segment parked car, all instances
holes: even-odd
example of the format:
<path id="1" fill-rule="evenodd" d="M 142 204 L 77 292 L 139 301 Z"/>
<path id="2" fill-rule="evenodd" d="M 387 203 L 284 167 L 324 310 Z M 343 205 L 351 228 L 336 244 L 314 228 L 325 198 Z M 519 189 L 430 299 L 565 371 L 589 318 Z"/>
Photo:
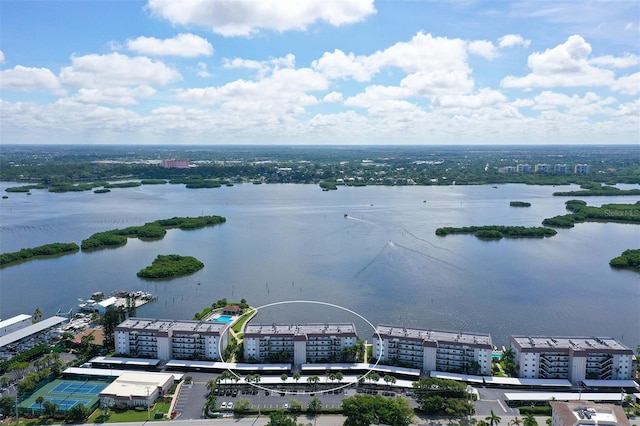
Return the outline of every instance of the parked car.
<path id="1" fill-rule="evenodd" d="M 222 409 L 227 408 L 227 404 L 226 402 L 222 402 L 221 405 L 221 407 Z"/>

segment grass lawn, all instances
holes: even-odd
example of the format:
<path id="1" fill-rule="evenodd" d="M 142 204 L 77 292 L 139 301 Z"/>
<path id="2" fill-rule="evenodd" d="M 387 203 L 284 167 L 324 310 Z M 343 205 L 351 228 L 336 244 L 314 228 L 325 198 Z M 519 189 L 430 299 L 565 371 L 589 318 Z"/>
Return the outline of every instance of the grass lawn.
<path id="1" fill-rule="evenodd" d="M 255 309 L 251 309 L 244 314 L 233 326 L 232 328 L 237 334 L 241 331 L 244 324 L 255 312 Z"/>
<path id="2" fill-rule="evenodd" d="M 117 412 L 111 409 L 106 417 L 103 410 L 96 410 L 88 419 L 85 423 L 105 423 L 128 422 L 143 422 L 147 420 L 147 410 L 139 411 L 133 409 L 122 412 Z M 154 417 L 155 413 L 160 412 L 167 415 L 170 405 L 165 403 L 155 403 L 150 410 L 150 421 L 159 420 L 164 420 L 168 419 L 164 416 L 160 419 L 155 419 Z"/>

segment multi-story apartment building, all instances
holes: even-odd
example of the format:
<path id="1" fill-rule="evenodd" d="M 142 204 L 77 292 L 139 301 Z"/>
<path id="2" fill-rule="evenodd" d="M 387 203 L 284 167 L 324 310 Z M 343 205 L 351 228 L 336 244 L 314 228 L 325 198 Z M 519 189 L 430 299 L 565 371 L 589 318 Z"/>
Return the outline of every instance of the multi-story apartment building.
<path id="1" fill-rule="evenodd" d="M 527 173 L 532 171 L 532 169 L 531 165 L 527 164 L 518 164 L 516 167 L 516 171 L 519 173 Z"/>
<path id="2" fill-rule="evenodd" d="M 634 370 L 634 354 L 632 350 L 616 340 L 608 337 L 573 337 L 527 336 L 510 336 L 510 343 L 515 355 L 515 361 L 519 366 L 519 377 L 526 378 L 556 378 L 567 379 L 575 383 L 585 379 L 618 380 L 632 379 Z"/>
<path id="3" fill-rule="evenodd" d="M 247 325 L 243 336 L 245 361 L 270 362 L 292 362 L 297 368 L 305 363 L 353 361 L 352 357 L 357 341 L 357 337 L 354 325 L 348 323 L 308 324 L 297 324 Z M 353 348 L 351 352 L 346 349 Z"/>
<path id="4" fill-rule="evenodd" d="M 586 174 L 590 173 L 590 166 L 587 164 L 576 164 L 574 167 L 574 173 L 579 174 Z"/>
<path id="5" fill-rule="evenodd" d="M 540 163 L 542 164 L 536 164 L 534 167 L 534 171 L 537 173 L 547 173 L 551 171 L 551 168 L 549 164 L 544 164 Z"/>
<path id="6" fill-rule="evenodd" d="M 491 356 L 493 347 L 490 335 L 486 334 L 439 331 L 379 325 L 373 337 L 375 342 L 373 354 L 374 359 L 379 359 L 380 363 L 403 366 L 421 369 L 423 374 L 432 371 L 454 372 L 485 375 L 491 375 Z"/>
<path id="7" fill-rule="evenodd" d="M 557 173 L 570 173 L 571 171 L 571 169 L 569 165 L 567 164 L 555 164 L 554 168 L 554 172 Z"/>
<path id="8" fill-rule="evenodd" d="M 228 330 L 230 325 L 226 323 L 190 321 L 157 320 L 152 319 L 129 318 L 115 328 L 115 349 L 117 354 L 164 360 L 177 359 L 193 359 L 216 360 L 221 358 L 220 351 L 224 351 L 229 341 Z"/>
<path id="9" fill-rule="evenodd" d="M 188 160 L 174 159 L 164 159 L 166 160 L 162 160 L 162 167 L 165 168 L 188 168 L 190 167 L 189 162 Z"/>

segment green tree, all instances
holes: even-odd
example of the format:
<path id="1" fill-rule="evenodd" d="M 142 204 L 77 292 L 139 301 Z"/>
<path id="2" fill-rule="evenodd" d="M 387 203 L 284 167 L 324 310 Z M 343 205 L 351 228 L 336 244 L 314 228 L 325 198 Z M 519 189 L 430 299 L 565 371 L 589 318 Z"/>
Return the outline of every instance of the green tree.
<path id="1" fill-rule="evenodd" d="M 492 409 L 489 416 L 484 419 L 488 422 L 489 422 L 490 426 L 495 426 L 499 424 L 501 420 L 501 418 L 494 413 Z"/>
<path id="2" fill-rule="evenodd" d="M 523 420 L 523 426 L 538 426 L 538 423 L 535 418 L 533 414 L 529 413 L 527 414 L 526 414 Z"/>
<path id="3" fill-rule="evenodd" d="M 322 410 L 322 402 L 316 397 L 312 397 L 310 401 L 309 402 L 307 411 L 314 416 Z"/>
<path id="4" fill-rule="evenodd" d="M 59 405 L 48 400 L 44 402 L 44 412 L 47 417 L 53 417 L 56 413 L 58 411 Z"/>
<path id="5" fill-rule="evenodd" d="M 4 415 L 5 416 L 11 415 L 15 408 L 16 399 L 12 396 L 3 396 L 1 397 L 0 398 L 0 414 Z"/>
<path id="6" fill-rule="evenodd" d="M 295 412 L 297 413 L 302 411 L 302 403 L 298 400 L 294 398 L 291 398 L 289 401 L 289 409 L 291 412 Z"/>
<path id="7" fill-rule="evenodd" d="M 343 399 L 342 403 L 343 415 L 347 418 L 344 423 L 344 426 L 368 426 L 374 423 L 376 419 L 373 398 L 368 395 L 355 394 L 356 395 Z"/>
<path id="8" fill-rule="evenodd" d="M 247 398 L 239 398 L 235 404 L 235 406 L 234 410 L 237 412 L 242 412 L 246 411 L 251 408 L 252 404 L 251 400 Z"/>
<path id="9" fill-rule="evenodd" d="M 522 420 L 516 416 L 516 417 L 511 420 L 510 423 L 510 424 L 514 426 L 518 426 L 522 425 Z"/>
<path id="10" fill-rule="evenodd" d="M 301 374 L 298 372 L 297 372 L 293 374 L 293 378 L 296 382 L 296 384 L 298 383 L 301 377 Z"/>
<path id="11" fill-rule="evenodd" d="M 32 316 L 33 320 L 34 323 L 38 322 L 43 315 L 43 314 L 42 310 L 38 307 L 39 308 L 36 308 Z"/>
<path id="12" fill-rule="evenodd" d="M 275 411 L 269 415 L 270 420 L 266 426 L 297 426 L 296 422 L 297 418 L 291 414 L 286 414 L 281 411 Z"/>
<path id="13" fill-rule="evenodd" d="M 45 400 L 45 398 L 41 395 L 37 397 L 35 402 L 40 405 L 40 410 L 42 413 L 43 408 L 43 404 Z"/>
<path id="14" fill-rule="evenodd" d="M 287 381 L 288 377 L 289 376 L 285 373 L 283 373 L 280 377 L 283 383 L 283 384 Z"/>
<path id="15" fill-rule="evenodd" d="M 68 422 L 82 423 L 86 420 L 90 413 L 88 408 L 83 404 L 80 403 L 75 405 L 66 411 L 65 416 L 65 420 Z"/>

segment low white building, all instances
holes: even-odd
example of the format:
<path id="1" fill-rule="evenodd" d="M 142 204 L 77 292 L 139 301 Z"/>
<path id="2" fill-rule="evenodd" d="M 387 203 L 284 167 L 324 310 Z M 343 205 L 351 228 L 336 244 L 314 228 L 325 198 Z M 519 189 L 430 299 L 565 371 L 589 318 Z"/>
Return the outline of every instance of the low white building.
<path id="1" fill-rule="evenodd" d="M 0 337 L 8 334 L 31 325 L 32 323 L 32 316 L 25 314 L 21 314 L 2 321 L 0 321 Z"/>
<path id="2" fill-rule="evenodd" d="M 165 373 L 127 372 L 122 374 L 108 386 L 99 394 L 101 405 L 109 407 L 122 404 L 129 406 L 150 406 L 170 388 L 174 382 L 174 375 Z"/>
<path id="3" fill-rule="evenodd" d="M 630 422 L 626 416 L 622 407 L 611 404 L 597 404 L 585 401 L 565 402 L 549 401 L 552 408 L 551 426 L 571 426 L 588 425 L 592 426 L 596 425 L 607 426 L 631 426 Z"/>

